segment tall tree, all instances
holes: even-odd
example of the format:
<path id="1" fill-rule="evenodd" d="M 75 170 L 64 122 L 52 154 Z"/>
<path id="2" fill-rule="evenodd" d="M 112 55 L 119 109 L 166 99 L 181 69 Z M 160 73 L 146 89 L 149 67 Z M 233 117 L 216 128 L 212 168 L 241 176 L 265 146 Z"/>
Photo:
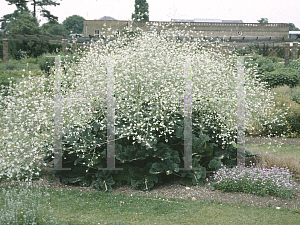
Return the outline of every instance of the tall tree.
<path id="1" fill-rule="evenodd" d="M 149 9 L 148 2 L 147 4 L 146 0 L 135 0 L 135 11 L 132 15 L 132 19 L 135 21 L 149 21 Z"/>
<path id="2" fill-rule="evenodd" d="M 22 11 L 27 9 L 28 10 L 27 6 L 27 2 L 33 2 L 30 4 L 34 6 L 33 15 L 33 17 L 36 17 L 37 7 L 41 8 L 40 9 L 39 11 L 40 11 L 42 16 L 48 19 L 49 22 L 53 20 L 56 20 L 57 22 L 58 17 L 55 16 L 50 13 L 51 12 L 47 10 L 46 11 L 45 6 L 56 6 L 61 4 L 57 2 L 59 0 L 5 0 L 10 3 L 8 4 L 11 5 L 16 5 L 17 9 Z"/>
<path id="3" fill-rule="evenodd" d="M 33 2 L 30 4 L 34 6 L 33 16 L 36 17 L 36 8 L 39 7 L 41 8 L 40 11 L 41 12 L 43 17 L 45 17 L 50 21 L 58 17 L 56 17 L 49 13 L 51 12 L 47 10 L 43 7 L 48 6 L 56 6 L 61 4 L 56 2 L 58 0 L 30 0 Z"/>
<path id="4" fill-rule="evenodd" d="M 27 6 L 27 4 L 28 0 L 6 0 L 9 4 L 10 5 L 16 5 L 17 9 L 21 11 L 28 9 Z"/>
<path id="5" fill-rule="evenodd" d="M 54 24 L 58 23 L 58 17 L 55 16 L 50 13 L 51 12 L 45 9 L 42 9 L 41 11 L 41 15 L 47 19 L 50 24 L 52 24 L 50 23 Z"/>
<path id="6" fill-rule="evenodd" d="M 71 16 L 66 18 L 63 22 L 64 27 L 68 30 L 69 34 L 70 33 L 82 34 L 83 32 L 83 21 L 86 20 L 82 17 L 78 15 L 73 15 Z"/>
<path id="7" fill-rule="evenodd" d="M 260 20 L 256 20 L 260 23 L 268 23 L 268 18 L 262 18 Z"/>
<path id="8" fill-rule="evenodd" d="M 293 23 L 289 23 L 289 31 L 300 31 L 300 29 L 296 27 Z"/>

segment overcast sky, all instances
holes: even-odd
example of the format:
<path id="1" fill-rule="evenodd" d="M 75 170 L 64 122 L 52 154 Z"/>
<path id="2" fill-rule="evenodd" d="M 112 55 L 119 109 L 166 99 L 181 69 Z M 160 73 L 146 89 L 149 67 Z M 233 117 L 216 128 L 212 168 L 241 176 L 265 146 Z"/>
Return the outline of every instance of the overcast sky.
<path id="1" fill-rule="evenodd" d="M 170 21 L 171 18 L 182 19 L 207 18 L 211 19 L 232 20 L 242 20 L 246 23 L 256 23 L 259 18 L 268 18 L 269 23 L 293 23 L 300 29 L 300 0 L 147 0 L 149 7 L 150 21 Z M 134 9 L 134 0 L 57 0 L 62 4 L 59 6 L 46 8 L 53 14 L 59 17 L 60 24 L 67 17 L 73 15 L 79 15 L 88 20 L 98 19 L 104 16 L 110 16 L 119 20 L 130 20 Z M 12 13 L 16 8 L 15 6 L 9 6 L 5 0 L 0 0 L 0 17 L 6 14 Z M 33 7 L 28 2 L 29 10 L 33 10 Z M 41 23 L 47 22 L 41 19 Z"/>

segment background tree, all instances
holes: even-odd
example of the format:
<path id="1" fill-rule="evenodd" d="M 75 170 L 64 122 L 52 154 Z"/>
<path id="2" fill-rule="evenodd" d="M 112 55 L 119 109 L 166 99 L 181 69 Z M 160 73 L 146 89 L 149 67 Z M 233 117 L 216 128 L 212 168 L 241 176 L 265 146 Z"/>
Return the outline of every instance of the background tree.
<path id="1" fill-rule="evenodd" d="M 63 25 L 58 23 L 59 22 L 54 21 L 50 21 L 52 22 L 44 23 L 41 28 L 42 29 L 42 33 L 44 34 L 57 35 L 68 35 L 69 33 Z"/>
<path id="2" fill-rule="evenodd" d="M 300 31 L 300 29 L 296 27 L 293 23 L 289 23 L 289 31 Z"/>
<path id="3" fill-rule="evenodd" d="M 82 34 L 83 32 L 83 21 L 86 20 L 82 17 L 78 15 L 73 15 L 69 17 L 68 17 L 63 21 L 63 25 L 68 32 L 71 33 Z"/>
<path id="4" fill-rule="evenodd" d="M 268 18 L 262 18 L 260 20 L 256 20 L 260 23 L 268 23 Z"/>
<path id="5" fill-rule="evenodd" d="M 145 1 L 147 0 L 135 0 L 135 11 L 132 15 L 132 19 L 136 21 L 149 21 L 149 7 L 147 2 Z"/>
<path id="6" fill-rule="evenodd" d="M 48 19 L 48 21 L 55 20 L 59 19 L 58 18 L 50 13 L 51 12 L 47 10 L 46 11 L 45 6 L 56 6 L 61 4 L 57 2 L 59 0 L 6 0 L 9 4 L 10 5 L 16 5 L 17 9 L 22 11 L 23 10 L 28 10 L 27 6 L 27 2 L 33 2 L 31 3 L 34 7 L 33 13 L 33 17 L 36 17 L 36 13 L 37 9 L 35 8 L 39 7 L 42 16 Z"/>
<path id="7" fill-rule="evenodd" d="M 1 24 L 1 29 L 5 34 L 7 31 L 7 26 L 9 23 L 11 21 L 17 18 L 19 14 L 20 14 L 24 11 L 29 11 L 29 10 L 26 4 L 27 4 L 28 1 L 26 0 L 6 0 L 8 3 L 8 5 L 16 5 L 17 8 L 13 13 L 4 15 L 0 20 Z"/>
<path id="8" fill-rule="evenodd" d="M 53 18 L 57 20 L 57 17 L 56 17 L 50 13 L 51 12 L 47 10 L 43 7 L 48 6 L 56 6 L 61 4 L 56 2 L 58 0 L 32 0 L 31 6 L 32 4 L 34 7 L 33 16 L 36 17 L 36 8 L 38 7 L 42 8 L 40 10 L 42 16 L 47 18 L 49 22 Z M 51 18 L 50 20 L 48 19 Z"/>
<path id="9" fill-rule="evenodd" d="M 50 13 L 51 12 L 45 9 L 42 9 L 41 11 L 41 15 L 47 19 L 49 23 L 53 23 L 54 24 L 58 23 L 58 17 L 55 16 Z"/>
<path id="10" fill-rule="evenodd" d="M 29 35 L 40 34 L 40 31 L 39 24 L 36 18 L 31 15 L 30 11 L 26 10 L 25 10 L 20 13 L 19 14 L 17 9 L 13 14 L 13 17 L 10 18 L 10 22 L 9 23 L 5 25 L 5 30 L 4 28 L 5 33 L 23 35 Z"/>

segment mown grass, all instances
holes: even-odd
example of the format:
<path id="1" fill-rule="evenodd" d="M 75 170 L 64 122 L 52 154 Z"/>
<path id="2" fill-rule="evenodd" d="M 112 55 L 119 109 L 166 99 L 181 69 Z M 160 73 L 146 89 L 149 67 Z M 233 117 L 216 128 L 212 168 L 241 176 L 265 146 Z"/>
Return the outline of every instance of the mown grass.
<path id="1" fill-rule="evenodd" d="M 271 154 L 277 156 L 283 156 L 290 155 L 299 159 L 300 159 L 300 145 L 281 145 L 269 144 L 267 140 L 265 143 L 266 144 L 246 144 L 245 148 L 251 152 L 262 154 Z"/>
<path id="2" fill-rule="evenodd" d="M 162 197 L 129 196 L 117 194 L 98 192 L 86 192 L 74 190 L 67 190 L 63 191 L 40 188 L 39 192 L 44 194 L 39 196 L 39 206 L 36 213 L 36 218 L 35 222 L 38 224 L 297 224 L 300 220 L 300 211 L 283 209 L 254 207 L 238 205 L 221 204 L 217 202 L 199 201 L 194 201 L 179 199 L 165 199 Z M 4 190 L 10 190 L 9 186 L 0 188 L 0 202 L 3 207 L 5 205 L 4 211 L 1 209 L 0 213 L 7 212 L 15 216 L 16 220 L 11 223 L 8 219 L 1 224 L 32 224 L 33 220 L 22 223 L 26 218 L 25 212 L 30 213 L 32 205 L 19 203 L 18 207 L 4 204 L 4 198 L 10 197 L 12 203 L 12 198 L 23 198 L 19 196 L 3 196 Z M 33 196 L 28 192 L 35 192 L 39 189 L 33 188 L 27 188 L 27 196 Z M 20 187 L 14 187 L 15 193 L 21 193 L 22 186 Z M 27 198 L 24 194 L 23 199 Z"/>

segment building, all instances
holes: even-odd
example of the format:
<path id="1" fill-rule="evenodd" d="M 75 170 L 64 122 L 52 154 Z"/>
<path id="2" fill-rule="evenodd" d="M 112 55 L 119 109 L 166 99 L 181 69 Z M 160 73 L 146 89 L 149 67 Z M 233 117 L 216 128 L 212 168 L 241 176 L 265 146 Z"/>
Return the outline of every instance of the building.
<path id="1" fill-rule="evenodd" d="M 187 35 L 195 37 L 201 37 L 199 36 L 208 37 L 257 37 L 262 38 L 260 37 L 283 39 L 289 38 L 289 24 L 281 23 L 245 23 L 241 20 L 230 20 L 208 19 L 179 20 L 174 19 L 170 22 L 155 21 L 143 22 L 139 22 L 125 21 L 110 19 L 112 17 L 103 17 L 99 20 L 84 20 L 84 37 L 102 37 L 114 35 L 121 31 L 130 27 L 134 30 L 138 28 L 145 31 L 152 31 L 151 25 L 156 27 L 156 30 L 160 32 L 171 28 L 175 28 L 183 31 Z"/>
<path id="2" fill-rule="evenodd" d="M 299 38 L 300 40 L 300 31 L 289 31 L 289 38 Z"/>

